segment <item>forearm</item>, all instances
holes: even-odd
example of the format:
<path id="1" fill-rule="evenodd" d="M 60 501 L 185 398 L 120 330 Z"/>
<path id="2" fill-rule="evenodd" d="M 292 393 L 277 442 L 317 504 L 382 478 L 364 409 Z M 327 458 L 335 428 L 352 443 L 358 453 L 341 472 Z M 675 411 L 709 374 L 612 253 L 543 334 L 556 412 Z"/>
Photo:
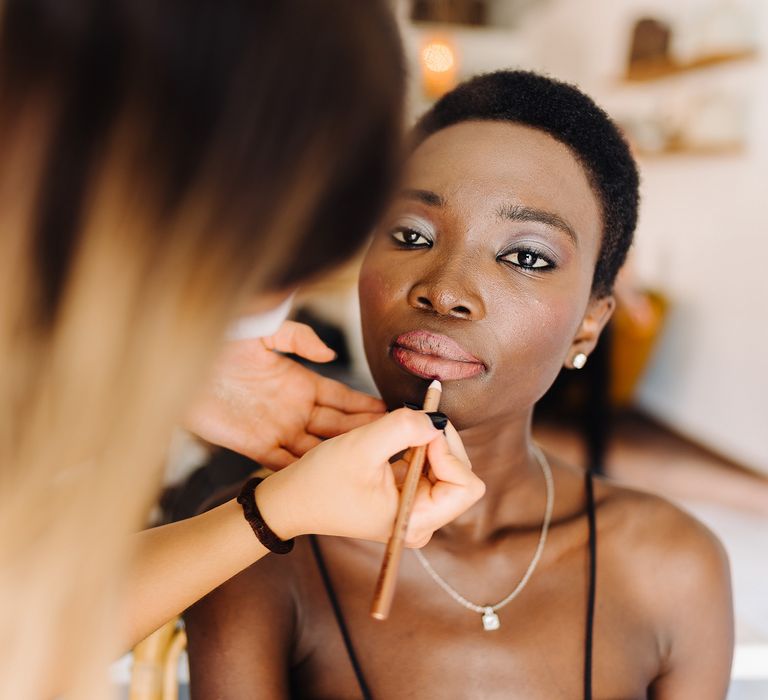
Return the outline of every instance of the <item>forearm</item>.
<path id="1" fill-rule="evenodd" d="M 485 488 L 471 471 L 471 466 L 452 454 L 447 439 L 422 412 L 399 409 L 373 423 L 322 443 L 288 467 L 265 479 L 256 489 L 256 500 L 262 517 L 277 537 L 286 540 L 308 532 L 383 541 L 389 537 L 399 496 L 388 458 L 408 446 L 428 444 L 430 464 L 439 481 L 424 490 L 409 534 L 417 543 L 464 511 L 481 496 Z M 121 639 L 129 646 L 268 553 L 249 526 L 238 503 L 233 500 L 202 515 L 136 535 L 134 564 L 126 577 Z M 456 431 L 457 449 L 464 453 Z"/>
<path id="2" fill-rule="evenodd" d="M 179 522 L 135 534 L 135 554 L 126 579 L 122 620 L 124 647 L 132 646 L 215 588 L 269 552 L 258 540 L 244 518 L 241 506 L 234 499 L 201 515 Z"/>

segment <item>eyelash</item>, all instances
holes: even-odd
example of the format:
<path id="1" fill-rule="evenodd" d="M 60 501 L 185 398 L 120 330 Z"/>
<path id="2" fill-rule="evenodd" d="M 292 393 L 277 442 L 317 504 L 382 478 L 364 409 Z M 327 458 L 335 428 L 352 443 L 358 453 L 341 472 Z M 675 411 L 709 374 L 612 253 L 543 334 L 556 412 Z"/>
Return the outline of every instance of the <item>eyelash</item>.
<path id="1" fill-rule="evenodd" d="M 510 250 L 498 256 L 496 260 L 527 271 L 542 272 L 555 269 L 556 265 L 553 259 L 536 248 L 528 246 L 523 246 L 514 250 Z M 433 243 L 426 235 L 408 227 L 401 227 L 394 230 L 390 235 L 398 246 L 405 249 L 416 249 L 431 248 Z M 547 265 L 525 265 L 506 259 L 510 255 L 524 255 L 526 254 L 530 255 L 536 258 L 535 262 L 544 261 Z M 408 235 L 424 239 L 425 243 L 419 243 L 409 242 L 405 239 Z"/>
<path id="2" fill-rule="evenodd" d="M 556 266 L 554 260 L 543 252 L 535 248 L 527 246 L 523 246 L 516 249 L 507 251 L 498 256 L 497 260 L 513 266 L 527 271 L 542 272 L 553 270 Z M 508 256 L 516 255 L 518 256 L 527 254 L 535 257 L 534 265 L 525 265 L 507 260 Z M 544 261 L 547 265 L 535 265 L 540 261 Z"/>
<path id="3" fill-rule="evenodd" d="M 400 227 L 392 231 L 391 235 L 396 244 L 401 247 L 407 249 L 420 249 L 430 247 L 432 247 L 432 242 L 426 235 L 408 227 Z M 398 238 L 398 233 L 404 238 L 409 235 L 417 236 L 424 239 L 427 243 L 414 243 Z"/>

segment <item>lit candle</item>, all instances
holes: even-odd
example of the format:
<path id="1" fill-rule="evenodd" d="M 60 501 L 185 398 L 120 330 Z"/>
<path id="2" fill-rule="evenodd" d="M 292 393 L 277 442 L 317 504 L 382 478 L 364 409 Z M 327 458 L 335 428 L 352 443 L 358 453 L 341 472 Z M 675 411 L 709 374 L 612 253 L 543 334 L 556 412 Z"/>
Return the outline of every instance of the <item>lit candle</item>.
<path id="1" fill-rule="evenodd" d="M 456 74 L 457 64 L 455 50 L 447 40 L 441 39 L 431 39 L 423 47 L 420 54 L 422 71 L 423 87 L 426 96 L 432 99 L 437 99 L 454 87 L 456 83 Z"/>

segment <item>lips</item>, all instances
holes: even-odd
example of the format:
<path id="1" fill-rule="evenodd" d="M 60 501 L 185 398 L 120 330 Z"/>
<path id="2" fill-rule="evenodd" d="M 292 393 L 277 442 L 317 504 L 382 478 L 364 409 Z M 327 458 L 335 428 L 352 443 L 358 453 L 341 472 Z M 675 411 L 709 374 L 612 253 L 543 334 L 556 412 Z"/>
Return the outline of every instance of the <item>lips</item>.
<path id="1" fill-rule="evenodd" d="M 408 332 L 398 336 L 392 345 L 391 354 L 396 363 L 406 371 L 424 379 L 437 379 L 447 381 L 471 378 L 485 371 L 485 365 L 481 360 L 466 351 L 452 339 L 446 336 L 422 330 Z"/>

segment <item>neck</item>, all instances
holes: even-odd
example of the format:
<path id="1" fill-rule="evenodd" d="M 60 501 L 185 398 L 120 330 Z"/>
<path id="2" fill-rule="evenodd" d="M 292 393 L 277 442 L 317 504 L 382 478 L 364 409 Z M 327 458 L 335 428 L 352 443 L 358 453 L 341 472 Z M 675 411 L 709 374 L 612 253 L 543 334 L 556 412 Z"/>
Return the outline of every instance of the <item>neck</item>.
<path id="1" fill-rule="evenodd" d="M 533 441 L 531 433 L 532 411 L 516 419 L 507 416 L 462 430 L 460 434 L 475 472 L 486 484 L 486 494 L 479 502 L 457 520 L 442 529 L 441 533 L 453 543 L 465 542 L 474 544 L 491 538 L 502 529 L 515 528 L 523 529 L 540 527 L 546 499 L 545 484 L 540 466 L 532 448 Z"/>

